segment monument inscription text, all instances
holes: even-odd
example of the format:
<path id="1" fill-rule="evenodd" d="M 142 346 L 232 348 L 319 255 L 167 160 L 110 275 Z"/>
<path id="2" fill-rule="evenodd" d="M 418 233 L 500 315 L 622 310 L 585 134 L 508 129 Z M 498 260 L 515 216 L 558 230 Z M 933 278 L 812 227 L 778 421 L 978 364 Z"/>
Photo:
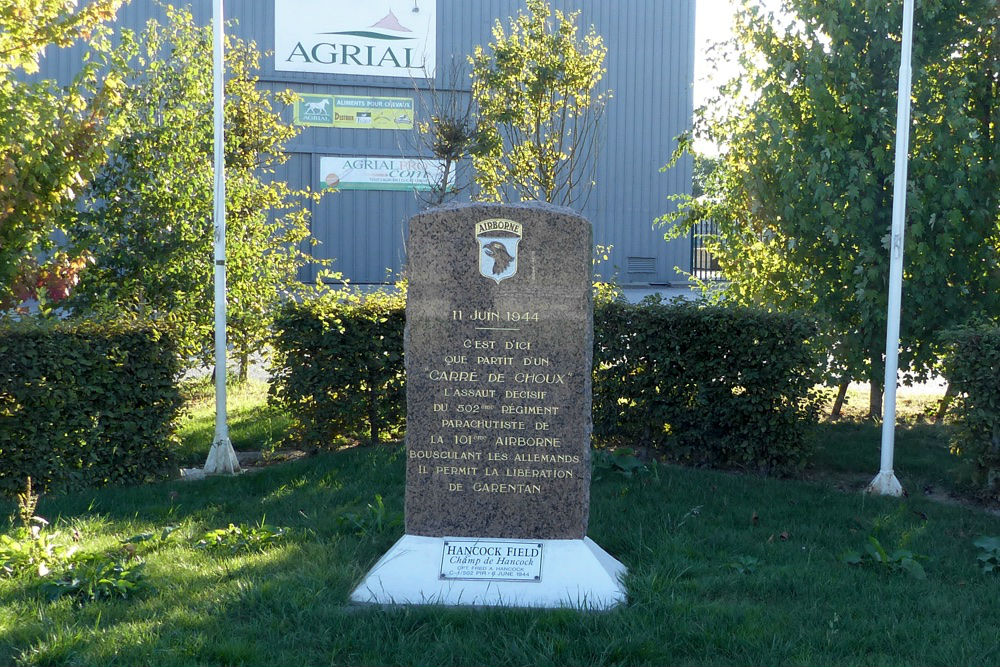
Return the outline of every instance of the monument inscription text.
<path id="1" fill-rule="evenodd" d="M 477 205 L 435 210 L 411 219 L 407 324 L 407 534 L 562 539 L 582 538 L 586 531 L 589 497 L 590 387 L 592 332 L 590 278 L 591 231 L 587 221 L 563 209 Z"/>

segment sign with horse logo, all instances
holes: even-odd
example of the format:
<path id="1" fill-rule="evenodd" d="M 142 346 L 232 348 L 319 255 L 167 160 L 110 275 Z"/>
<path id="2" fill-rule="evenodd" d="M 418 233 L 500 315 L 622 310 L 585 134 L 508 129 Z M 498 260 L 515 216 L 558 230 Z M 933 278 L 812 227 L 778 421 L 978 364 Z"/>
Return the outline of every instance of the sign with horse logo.
<path id="1" fill-rule="evenodd" d="M 295 106 L 294 121 L 296 125 L 344 128 L 353 129 L 411 130 L 414 126 L 414 97 L 374 97 L 368 96 L 300 94 Z"/>

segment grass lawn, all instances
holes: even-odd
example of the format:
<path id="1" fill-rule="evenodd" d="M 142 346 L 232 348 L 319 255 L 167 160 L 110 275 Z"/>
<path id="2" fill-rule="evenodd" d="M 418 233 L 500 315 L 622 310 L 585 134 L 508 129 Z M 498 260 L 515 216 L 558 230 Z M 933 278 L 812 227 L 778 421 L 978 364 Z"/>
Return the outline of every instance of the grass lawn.
<path id="1" fill-rule="evenodd" d="M 951 423 L 936 424 L 931 423 L 941 395 L 904 392 L 898 396 L 894 465 L 897 476 L 909 494 L 932 493 L 937 496 L 968 492 L 962 482 L 960 461 L 949 452 L 949 441 L 952 431 Z M 842 420 L 833 423 L 825 422 L 819 426 L 816 439 L 817 449 L 806 472 L 806 478 L 827 481 L 843 491 L 863 490 L 879 470 L 881 445 L 881 425 L 865 419 L 868 403 L 868 393 L 851 389 Z"/>
<path id="2" fill-rule="evenodd" d="M 227 388 L 227 419 L 230 431 L 230 440 L 237 451 L 266 451 L 271 449 L 281 440 L 289 421 L 285 414 L 267 405 L 267 383 L 249 381 L 241 384 L 231 383 Z M 207 379 L 186 382 L 182 388 L 188 409 L 179 430 L 181 445 L 175 452 L 179 464 L 185 467 L 203 467 L 214 437 L 215 397 L 213 383 Z"/>
<path id="3" fill-rule="evenodd" d="M 667 664 L 976 665 L 1000 663 L 1000 578 L 979 573 L 973 538 L 1000 534 L 1000 519 L 982 510 L 934 501 L 922 492 L 923 485 L 948 483 L 947 428 L 915 424 L 899 432 L 897 470 L 911 497 L 900 501 L 854 493 L 878 468 L 878 427 L 851 421 L 821 426 L 819 449 L 806 481 L 770 479 L 660 465 L 631 480 L 606 471 L 592 486 L 590 536 L 627 566 L 628 604 L 605 614 L 555 610 L 366 607 L 347 604 L 352 587 L 401 534 L 405 461 L 400 444 L 327 453 L 239 476 L 42 498 L 38 511 L 64 533 L 79 531 L 86 550 L 113 551 L 129 536 L 171 525 L 180 526 L 166 541 L 141 543 L 147 581 L 156 589 L 133 599 L 75 605 L 67 597 L 50 603 L 26 575 L 0 581 L 0 665 L 663 665 Z M 257 553 L 221 556 L 193 547 L 206 530 L 234 523 L 255 524 L 265 517 L 268 524 L 291 529 L 285 539 Z M 925 581 L 881 565 L 849 566 L 839 559 L 844 550 L 861 549 L 871 535 L 891 551 L 902 546 L 918 555 L 927 575 Z M 233 438 L 239 448 L 260 448 L 280 434 L 281 420 L 251 398 L 235 410 Z M 211 408 L 185 426 L 187 454 L 200 463 L 211 435 Z M 257 415 L 269 415 L 271 425 L 251 427 Z M 384 510 L 373 510 L 376 493 L 384 498 Z M 0 506 L 0 516 L 15 510 L 10 503 Z"/>

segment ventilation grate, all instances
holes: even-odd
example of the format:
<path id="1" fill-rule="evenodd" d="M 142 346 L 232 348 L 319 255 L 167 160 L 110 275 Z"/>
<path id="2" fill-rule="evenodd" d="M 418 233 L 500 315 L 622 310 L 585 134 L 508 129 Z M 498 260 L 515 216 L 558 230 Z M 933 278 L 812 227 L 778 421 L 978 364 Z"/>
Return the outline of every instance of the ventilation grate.
<path id="1" fill-rule="evenodd" d="M 631 274 L 635 274 L 656 273 L 656 257 L 642 257 L 630 256 L 627 260 L 627 272 Z"/>

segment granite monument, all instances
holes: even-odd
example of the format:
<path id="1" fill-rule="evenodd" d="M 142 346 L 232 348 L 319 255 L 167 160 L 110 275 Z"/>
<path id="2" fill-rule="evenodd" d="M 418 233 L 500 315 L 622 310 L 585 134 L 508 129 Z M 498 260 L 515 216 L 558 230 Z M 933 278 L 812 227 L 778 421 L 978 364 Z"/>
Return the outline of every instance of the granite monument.
<path id="1" fill-rule="evenodd" d="M 620 580 L 625 568 L 586 537 L 589 510 L 592 346 L 591 227 L 588 221 L 570 210 L 538 203 L 518 205 L 455 204 L 432 209 L 411 218 L 408 243 L 405 360 L 407 380 L 405 535 L 373 569 L 351 597 L 356 601 L 377 602 L 607 607 L 625 599 Z"/>

